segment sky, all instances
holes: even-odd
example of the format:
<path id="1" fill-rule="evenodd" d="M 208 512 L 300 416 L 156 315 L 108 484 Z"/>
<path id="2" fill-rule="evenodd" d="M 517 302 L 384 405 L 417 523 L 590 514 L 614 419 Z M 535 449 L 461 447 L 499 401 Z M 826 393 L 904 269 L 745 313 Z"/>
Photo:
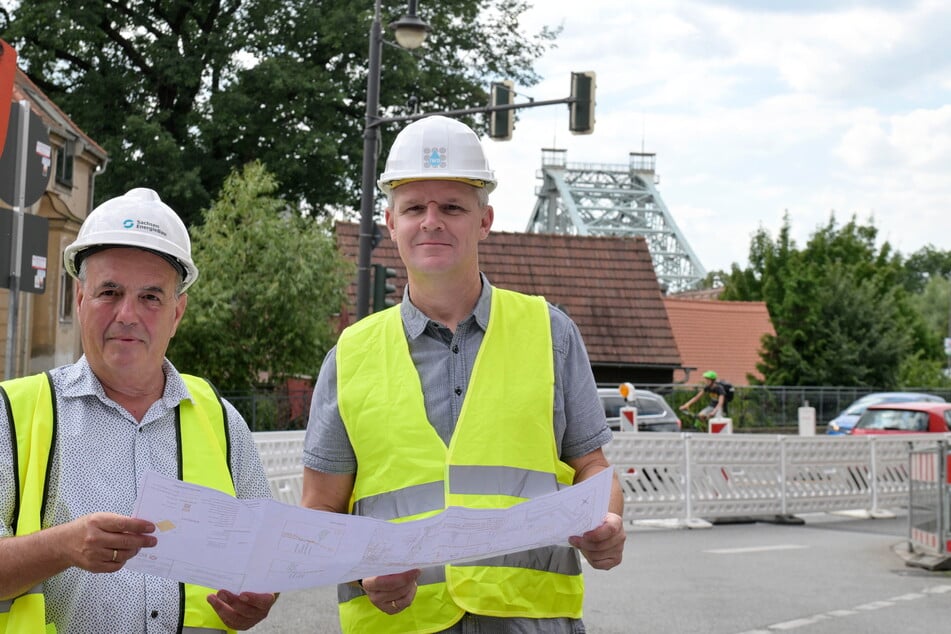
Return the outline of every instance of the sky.
<path id="1" fill-rule="evenodd" d="M 517 102 L 569 97 L 571 71 L 597 72 L 596 130 L 590 135 L 570 135 L 566 104 L 520 109 L 512 140 L 483 142 L 500 184 L 490 198 L 496 212 L 494 230 L 524 232 L 533 210 L 543 148 L 565 148 L 568 163 L 628 164 L 629 152 L 655 152 L 659 192 L 677 227 L 707 272 L 747 266 L 751 237 L 762 228 L 775 240 L 787 213 L 793 238 L 800 248 L 833 216 L 839 227 L 855 216 L 859 223 L 877 226 L 879 238 L 907 256 L 926 245 L 951 251 L 951 4 L 943 0 L 797 0 L 586 0 L 537 0 L 521 24 L 529 33 L 544 25 L 564 27 L 555 47 L 534 65 L 543 81 L 532 87 L 516 86 Z"/>

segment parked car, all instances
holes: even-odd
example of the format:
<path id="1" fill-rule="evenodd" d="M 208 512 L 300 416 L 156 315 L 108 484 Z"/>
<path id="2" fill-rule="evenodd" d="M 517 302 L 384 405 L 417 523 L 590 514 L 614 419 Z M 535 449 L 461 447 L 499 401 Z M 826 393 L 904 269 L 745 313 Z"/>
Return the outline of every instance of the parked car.
<path id="1" fill-rule="evenodd" d="M 926 393 L 904 392 L 879 392 L 865 395 L 856 400 L 829 422 L 827 426 L 827 434 L 834 435 L 848 434 L 859 418 L 870 405 L 882 403 L 923 402 L 946 402 L 941 396 Z"/>
<path id="2" fill-rule="evenodd" d="M 900 433 L 943 433 L 951 431 L 951 403 L 941 402 L 905 402 L 901 403 L 885 403 L 869 406 L 861 416 L 852 429 L 849 435 L 895 434 Z"/>
<path id="3" fill-rule="evenodd" d="M 609 425 L 613 431 L 620 431 L 620 408 L 629 405 L 636 407 L 637 411 L 637 422 L 639 431 L 658 431 L 679 432 L 681 428 L 681 421 L 675 412 L 662 396 L 648 390 L 635 389 L 635 401 L 628 404 L 617 388 L 598 388 L 599 393 Z"/>

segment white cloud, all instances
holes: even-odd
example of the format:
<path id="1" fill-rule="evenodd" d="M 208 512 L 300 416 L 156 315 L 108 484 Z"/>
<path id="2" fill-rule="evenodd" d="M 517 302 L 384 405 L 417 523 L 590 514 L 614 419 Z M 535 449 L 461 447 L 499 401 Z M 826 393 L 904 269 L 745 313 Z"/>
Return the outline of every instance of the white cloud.
<path id="1" fill-rule="evenodd" d="M 538 100 L 568 96 L 570 71 L 595 70 L 598 75 L 597 124 L 593 136 L 570 136 L 566 105 L 521 109 L 512 142 L 484 142 L 501 182 L 493 197 L 497 229 L 523 231 L 533 210 L 542 148 L 565 148 L 568 162 L 627 164 L 629 152 L 656 152 L 660 195 L 706 269 L 728 269 L 733 262 L 745 267 L 751 235 L 762 227 L 775 236 L 788 210 L 794 237 L 801 243 L 834 212 L 839 223 L 856 214 L 861 222 L 873 221 L 882 237 L 907 254 L 927 244 L 951 251 L 951 214 L 946 211 L 951 192 L 951 118 L 951 7 L 937 0 L 898 2 L 797 2 L 782 10 L 766 0 L 704 1 L 589 0 L 585 3 L 545 0 L 526 16 L 526 29 L 565 22 L 558 46 L 536 64 L 543 82 L 519 91 Z"/>

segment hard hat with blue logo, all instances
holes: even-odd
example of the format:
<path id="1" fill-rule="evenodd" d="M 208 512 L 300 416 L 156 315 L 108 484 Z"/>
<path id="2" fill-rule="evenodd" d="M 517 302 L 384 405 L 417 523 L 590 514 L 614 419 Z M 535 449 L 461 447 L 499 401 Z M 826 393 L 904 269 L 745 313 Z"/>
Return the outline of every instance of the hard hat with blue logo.
<path id="1" fill-rule="evenodd" d="M 472 129 L 460 121 L 439 115 L 423 118 L 408 125 L 398 134 L 390 150 L 384 171 L 377 184 L 383 192 L 388 194 L 394 189 L 408 182 L 424 180 L 448 180 L 462 182 L 491 191 L 495 189 L 497 182 L 493 171 L 489 166 L 479 138 Z"/>
<path id="2" fill-rule="evenodd" d="M 78 277 L 82 259 L 98 251 L 114 247 L 129 247 L 143 249 L 166 259 L 182 276 L 182 293 L 198 278 L 199 272 L 192 260 L 190 239 L 186 227 L 176 212 L 163 202 L 155 191 L 145 188 L 135 188 L 121 196 L 108 200 L 92 211 L 81 226 L 77 239 L 64 250 L 64 265 L 70 276 Z"/>

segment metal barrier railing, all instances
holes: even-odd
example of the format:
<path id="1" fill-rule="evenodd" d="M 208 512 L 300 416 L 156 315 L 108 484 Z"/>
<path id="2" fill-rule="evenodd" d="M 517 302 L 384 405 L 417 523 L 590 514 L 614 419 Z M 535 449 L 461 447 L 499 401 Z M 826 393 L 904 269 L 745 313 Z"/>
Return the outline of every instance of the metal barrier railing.
<path id="1" fill-rule="evenodd" d="M 910 496 L 909 454 L 913 451 L 934 450 L 939 441 L 951 439 L 951 434 L 921 434 L 894 436 L 837 437 L 818 436 L 809 437 L 751 434 L 655 433 L 617 433 L 604 452 L 618 473 L 625 497 L 624 520 L 666 520 L 687 527 L 704 526 L 715 520 L 752 516 L 786 516 L 798 513 L 861 510 L 871 517 L 893 515 L 891 510 L 908 507 Z M 302 475 L 301 457 L 304 431 L 253 433 L 277 500 L 293 504 L 299 503 Z"/>
<path id="2" fill-rule="evenodd" d="M 808 437 L 749 434 L 638 434 L 617 434 L 605 452 L 620 477 L 625 496 L 625 520 L 667 519 L 685 526 L 701 526 L 715 520 L 753 516 L 787 516 L 799 513 L 861 510 L 871 517 L 892 515 L 891 509 L 907 507 L 909 486 L 908 467 L 909 444 L 915 447 L 932 446 L 945 435 L 838 437 Z"/>
<path id="3" fill-rule="evenodd" d="M 734 431 L 773 433 L 794 432 L 798 422 L 798 409 L 807 403 L 814 408 L 818 433 L 824 433 L 826 424 L 857 398 L 877 389 L 852 387 L 766 386 L 737 386 L 735 398 L 729 406 Z M 273 389 L 222 393 L 239 410 L 253 431 L 302 430 L 307 426 L 313 388 L 298 387 L 307 381 L 301 381 L 293 387 L 284 386 Z M 674 384 L 637 384 L 638 388 L 650 389 L 662 395 L 675 410 L 696 393 L 697 386 Z M 935 388 L 927 390 L 951 401 L 951 388 Z M 907 391 L 920 391 L 920 388 L 901 388 Z M 616 389 L 616 384 L 604 385 Z"/>
<path id="4" fill-rule="evenodd" d="M 949 522 L 949 495 L 951 480 L 948 467 L 948 447 L 946 442 L 942 440 L 934 447 L 909 449 L 909 543 L 912 551 L 931 555 L 946 556 L 951 548 L 951 522 Z"/>
<path id="5" fill-rule="evenodd" d="M 303 476 L 302 456 L 305 431 L 301 430 L 288 431 L 258 432 L 252 433 L 262 462 L 266 472 L 274 499 L 289 504 L 298 505 L 301 497 Z"/>
<path id="6" fill-rule="evenodd" d="M 814 408 L 818 433 L 825 433 L 827 423 L 858 398 L 871 392 L 880 391 L 876 388 L 788 386 L 737 386 L 735 397 L 728 407 L 734 431 L 776 433 L 787 431 L 795 432 L 798 421 L 798 409 L 807 403 Z M 655 385 L 639 384 L 635 387 L 657 391 L 676 409 L 696 393 L 697 386 L 677 385 Z M 900 388 L 904 391 L 926 391 L 951 401 L 951 390 L 944 388 L 927 389 L 917 388 Z"/>

